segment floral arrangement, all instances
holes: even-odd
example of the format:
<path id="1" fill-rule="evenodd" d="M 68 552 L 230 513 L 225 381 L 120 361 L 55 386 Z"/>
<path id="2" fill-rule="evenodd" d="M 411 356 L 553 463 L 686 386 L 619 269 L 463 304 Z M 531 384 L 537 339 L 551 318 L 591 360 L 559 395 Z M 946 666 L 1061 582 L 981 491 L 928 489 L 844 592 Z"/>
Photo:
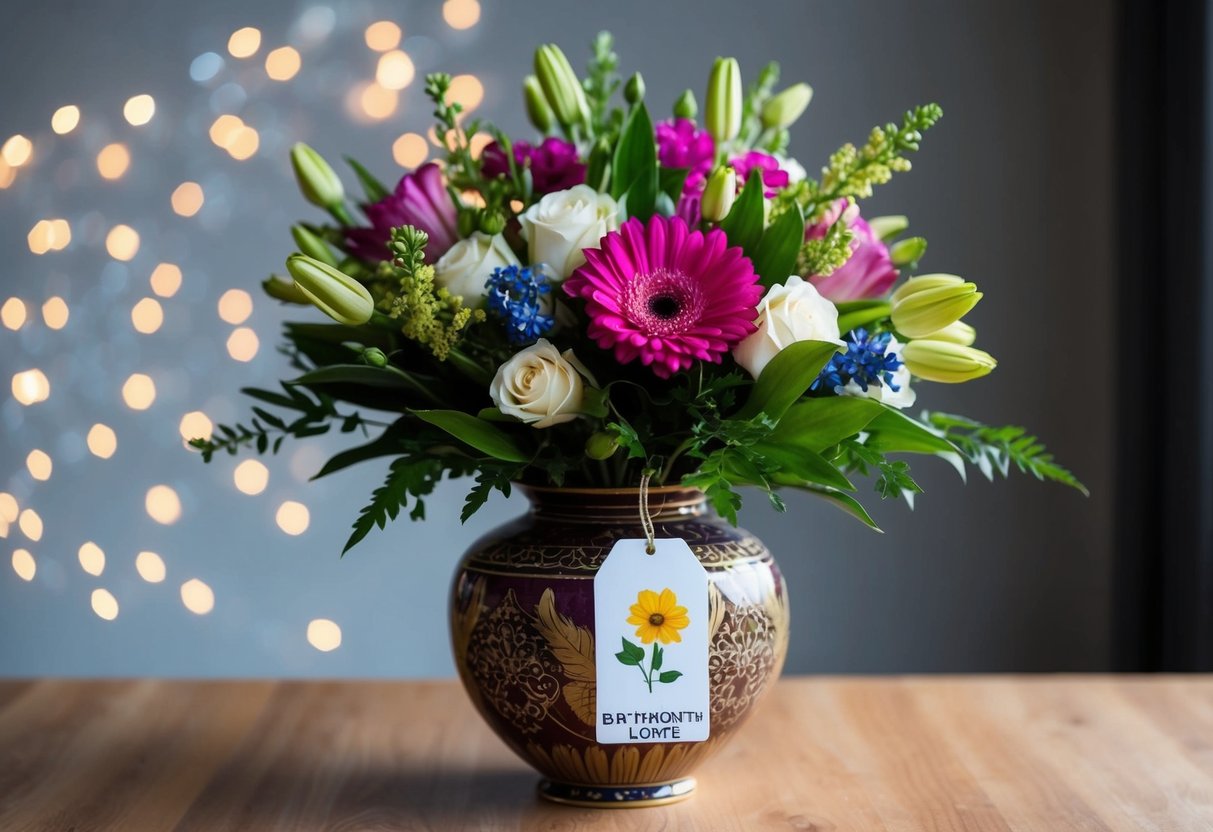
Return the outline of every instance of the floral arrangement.
<path id="1" fill-rule="evenodd" d="M 782 510 L 781 488 L 814 493 L 877 528 L 855 495 L 854 477 L 871 477 L 881 498 L 912 498 L 919 490 L 900 454 L 932 454 L 991 476 L 1015 468 L 1083 490 L 1082 485 L 1021 427 L 990 427 L 960 416 L 910 411 L 924 383 L 960 383 L 984 377 L 997 366 L 963 318 L 983 298 L 974 283 L 950 274 L 920 274 L 927 241 L 908 235 L 905 216 L 864 217 L 858 203 L 900 171 L 943 112 L 934 104 L 919 107 L 832 154 L 816 180 L 788 153 L 789 129 L 809 106 L 813 90 L 801 82 L 777 92 L 778 66 L 772 62 L 744 89 L 737 60 L 719 57 L 711 69 L 701 121 L 693 92 L 680 95 L 669 117 L 653 122 L 639 73 L 622 82 L 610 35 L 598 35 L 583 78 L 554 44 L 540 47 L 522 93 L 536 140 L 513 139 L 449 101 L 449 75 L 426 77 L 444 158 L 409 173 L 390 191 L 357 162 L 350 162 L 365 194 L 355 218 L 339 176 L 313 149 L 297 144 L 291 157 L 303 195 L 331 219 L 292 228 L 299 251 L 285 261 L 290 281 L 272 277 L 263 286 L 278 301 L 316 307 L 334 321 L 287 324 L 285 350 L 300 374 L 276 390 L 246 389 L 258 403 L 250 423 L 219 427 L 213 438 L 192 441 L 208 462 L 217 451 L 278 451 L 287 435 L 300 440 L 335 428 L 370 440 L 330 458 L 317 477 L 375 458 L 391 458 L 386 480 L 357 518 L 346 550 L 406 509 L 414 520 L 424 518 L 424 498 L 443 477 L 476 476 L 461 517 L 466 521 L 496 489 L 508 495 L 512 483 L 616 487 L 680 483 L 702 489 L 720 514 L 735 523 L 743 486 L 761 489 Z M 476 153 L 478 133 L 493 140 Z"/>

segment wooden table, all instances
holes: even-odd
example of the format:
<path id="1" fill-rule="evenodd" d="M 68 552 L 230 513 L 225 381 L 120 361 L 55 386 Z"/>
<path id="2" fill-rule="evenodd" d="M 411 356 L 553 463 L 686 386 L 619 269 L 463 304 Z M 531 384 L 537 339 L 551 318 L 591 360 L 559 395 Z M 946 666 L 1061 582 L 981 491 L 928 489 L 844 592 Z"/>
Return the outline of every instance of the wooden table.
<path id="1" fill-rule="evenodd" d="M 574 809 L 539 803 L 533 794 L 536 777 L 490 734 L 454 682 L 333 682 L 38 681 L 0 683 L 0 830 L 122 830 L 126 832 L 255 830 L 572 829 L 761 830 L 1213 830 L 1213 677 L 941 677 L 900 679 L 784 679 L 733 743 L 701 770 L 699 794 L 683 804 L 627 812 Z"/>

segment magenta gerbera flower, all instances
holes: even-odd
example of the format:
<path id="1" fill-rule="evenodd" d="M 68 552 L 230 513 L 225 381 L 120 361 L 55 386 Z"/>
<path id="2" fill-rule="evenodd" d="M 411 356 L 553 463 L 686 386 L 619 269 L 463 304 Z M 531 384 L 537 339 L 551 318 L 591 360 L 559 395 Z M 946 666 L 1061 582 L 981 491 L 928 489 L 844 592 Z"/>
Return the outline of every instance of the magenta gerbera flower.
<path id="1" fill-rule="evenodd" d="M 681 218 L 653 216 L 646 225 L 634 218 L 601 239 L 598 249 L 585 249 L 586 262 L 563 283 L 566 293 L 584 299 L 590 321 L 588 333 L 603 349 L 613 349 L 617 360 L 624 364 L 639 359 L 663 379 L 692 366 L 695 359 L 719 363 L 724 353 L 755 329 L 756 306 L 763 292 L 752 264 L 739 247 L 729 247 L 725 233 L 717 228 L 706 233 L 691 230 Z"/>

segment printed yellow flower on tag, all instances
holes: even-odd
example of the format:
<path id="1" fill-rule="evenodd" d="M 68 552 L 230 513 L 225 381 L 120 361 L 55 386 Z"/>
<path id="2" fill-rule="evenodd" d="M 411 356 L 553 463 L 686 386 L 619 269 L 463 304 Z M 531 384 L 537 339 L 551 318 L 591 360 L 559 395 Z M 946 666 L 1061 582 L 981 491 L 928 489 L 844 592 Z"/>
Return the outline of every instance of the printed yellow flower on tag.
<path id="1" fill-rule="evenodd" d="M 637 603 L 631 606 L 627 623 L 637 626 L 636 635 L 646 645 L 658 640 L 663 644 L 682 641 L 678 631 L 689 626 L 689 620 L 686 607 L 677 605 L 677 595 L 668 588 L 664 588 L 660 594 L 648 589 L 639 592 Z"/>

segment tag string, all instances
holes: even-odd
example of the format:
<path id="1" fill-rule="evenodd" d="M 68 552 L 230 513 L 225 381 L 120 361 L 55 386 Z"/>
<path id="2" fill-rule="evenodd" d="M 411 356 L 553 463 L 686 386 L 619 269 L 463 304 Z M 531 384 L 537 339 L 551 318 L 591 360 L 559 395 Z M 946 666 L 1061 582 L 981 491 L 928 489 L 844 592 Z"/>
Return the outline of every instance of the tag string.
<path id="1" fill-rule="evenodd" d="M 649 555 L 654 555 L 656 551 L 655 544 L 655 528 L 650 514 L 648 502 L 648 491 L 650 479 L 654 472 L 650 469 L 645 469 L 642 473 L 639 488 L 639 508 L 641 524 L 645 535 L 646 543 L 645 551 Z"/>

